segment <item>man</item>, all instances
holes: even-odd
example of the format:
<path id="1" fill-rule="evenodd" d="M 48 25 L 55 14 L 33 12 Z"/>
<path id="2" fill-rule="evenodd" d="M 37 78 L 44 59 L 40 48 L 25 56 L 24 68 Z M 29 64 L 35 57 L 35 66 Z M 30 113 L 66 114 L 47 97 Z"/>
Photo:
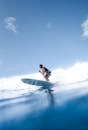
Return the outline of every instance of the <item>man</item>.
<path id="1" fill-rule="evenodd" d="M 39 72 L 41 72 L 41 73 L 47 82 L 48 80 L 49 82 L 49 78 L 51 74 L 51 71 L 45 67 L 41 64 L 39 65 L 40 69 Z"/>

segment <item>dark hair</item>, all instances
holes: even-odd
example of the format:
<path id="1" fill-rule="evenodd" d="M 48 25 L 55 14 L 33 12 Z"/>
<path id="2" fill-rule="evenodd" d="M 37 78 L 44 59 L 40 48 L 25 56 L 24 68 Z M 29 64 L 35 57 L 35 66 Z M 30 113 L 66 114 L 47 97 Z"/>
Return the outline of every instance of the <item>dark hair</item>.
<path id="1" fill-rule="evenodd" d="M 41 64 L 38 66 L 41 68 L 44 66 Z"/>

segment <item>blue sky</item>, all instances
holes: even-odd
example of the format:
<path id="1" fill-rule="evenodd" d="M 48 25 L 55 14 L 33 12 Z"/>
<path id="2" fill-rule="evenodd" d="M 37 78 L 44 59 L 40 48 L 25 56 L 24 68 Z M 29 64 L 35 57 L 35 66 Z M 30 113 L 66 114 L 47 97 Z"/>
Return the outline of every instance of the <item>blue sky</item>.
<path id="1" fill-rule="evenodd" d="M 0 77 L 4 77 L 23 74 L 30 73 L 34 73 L 38 71 L 38 65 L 41 63 L 48 67 L 52 69 L 59 67 L 66 67 L 71 65 L 77 62 L 88 62 L 88 1 L 86 0 L 0 0 Z"/>

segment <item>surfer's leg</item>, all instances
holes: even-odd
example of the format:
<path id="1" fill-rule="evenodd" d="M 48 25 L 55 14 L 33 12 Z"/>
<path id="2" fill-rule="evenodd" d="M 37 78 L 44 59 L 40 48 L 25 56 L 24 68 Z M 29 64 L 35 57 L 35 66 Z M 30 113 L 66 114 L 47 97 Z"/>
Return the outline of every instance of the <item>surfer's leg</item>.
<path id="1" fill-rule="evenodd" d="M 44 75 L 45 80 L 48 81 L 49 81 L 49 77 L 47 73 L 45 74 L 47 75 Z"/>
<path id="2" fill-rule="evenodd" d="M 49 81 L 48 77 L 44 77 L 46 81 Z"/>

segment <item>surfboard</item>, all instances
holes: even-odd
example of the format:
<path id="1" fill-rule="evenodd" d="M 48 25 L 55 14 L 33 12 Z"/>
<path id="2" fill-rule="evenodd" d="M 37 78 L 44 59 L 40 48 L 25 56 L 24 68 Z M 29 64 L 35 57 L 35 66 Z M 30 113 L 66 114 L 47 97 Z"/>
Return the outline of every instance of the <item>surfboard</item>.
<path id="1" fill-rule="evenodd" d="M 21 81 L 27 84 L 39 86 L 47 86 L 50 87 L 48 86 L 53 86 L 54 84 L 48 81 L 39 80 L 35 79 L 30 79 L 24 78 L 20 80 L 23 80 Z"/>
<path id="2" fill-rule="evenodd" d="M 51 89 L 55 84 L 48 81 L 39 80 L 35 79 L 30 79 L 25 78 L 21 79 L 22 82 L 30 85 L 40 86 L 42 87 L 38 89 L 39 91 L 46 90 L 44 91 L 50 93 L 54 90 Z"/>

